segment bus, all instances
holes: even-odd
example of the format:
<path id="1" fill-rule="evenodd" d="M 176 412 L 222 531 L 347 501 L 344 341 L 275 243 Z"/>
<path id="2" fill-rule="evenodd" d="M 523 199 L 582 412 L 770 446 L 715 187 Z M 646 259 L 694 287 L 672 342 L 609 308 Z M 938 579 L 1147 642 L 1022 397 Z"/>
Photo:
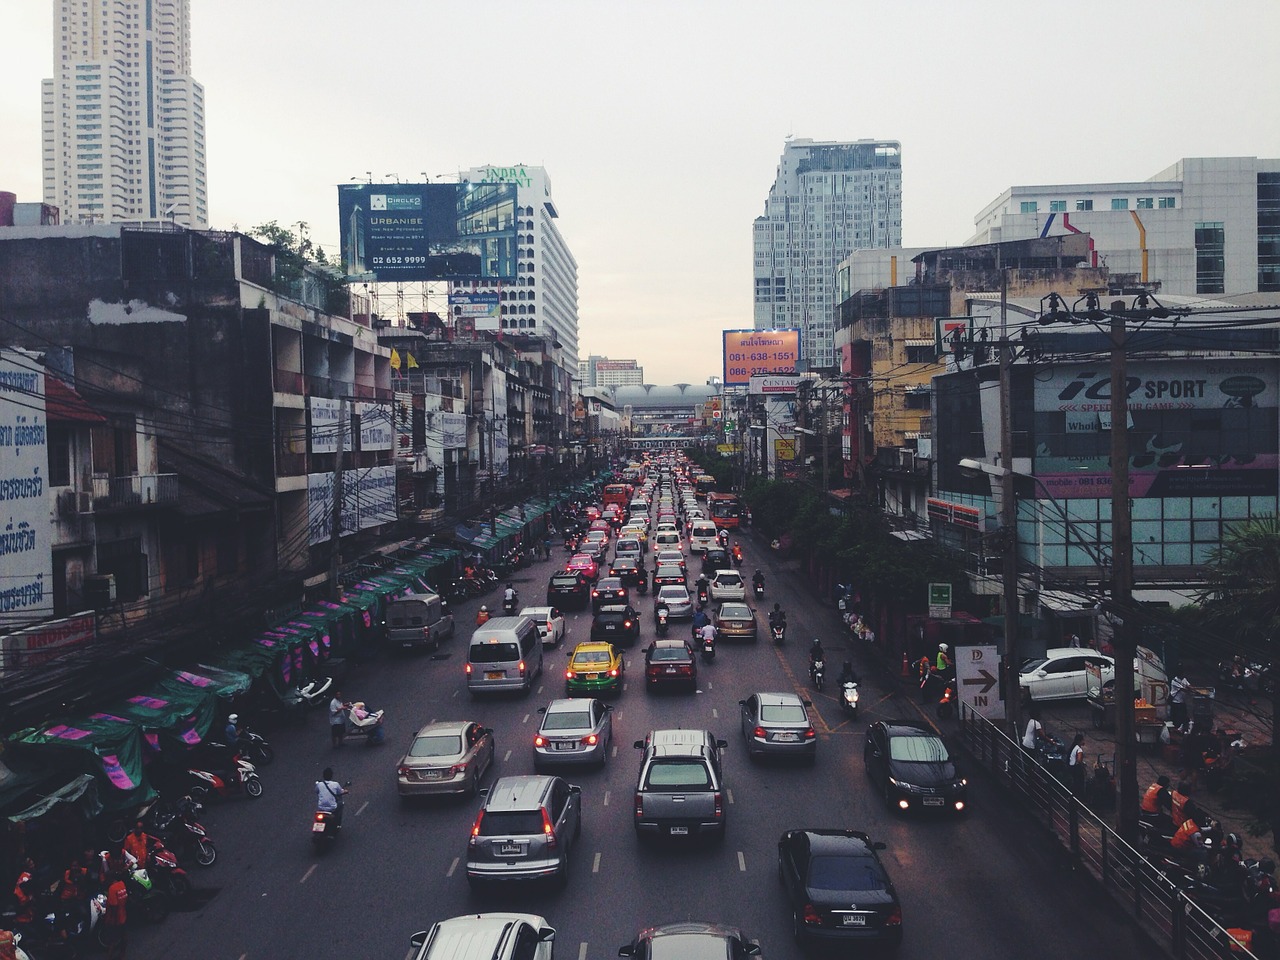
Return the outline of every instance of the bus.
<path id="1" fill-rule="evenodd" d="M 739 527 L 741 521 L 742 505 L 738 494 L 711 492 L 707 496 L 707 500 L 710 517 L 719 529 L 735 529 Z"/>
<path id="2" fill-rule="evenodd" d="M 708 474 L 703 473 L 697 475 L 694 479 L 695 492 L 698 497 L 704 497 L 715 489 L 715 478 Z"/>
<path id="3" fill-rule="evenodd" d="M 633 487 L 625 482 L 605 485 L 601 499 L 603 504 L 617 503 L 625 512 L 632 497 Z"/>

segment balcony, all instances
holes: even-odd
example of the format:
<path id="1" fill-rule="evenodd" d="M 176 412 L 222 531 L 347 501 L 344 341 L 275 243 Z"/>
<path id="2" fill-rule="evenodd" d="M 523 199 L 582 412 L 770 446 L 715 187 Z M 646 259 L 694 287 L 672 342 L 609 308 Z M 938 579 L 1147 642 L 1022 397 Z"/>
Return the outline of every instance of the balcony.
<path id="1" fill-rule="evenodd" d="M 163 504 L 176 504 L 179 495 L 178 474 L 137 475 L 121 477 L 112 477 L 96 473 L 92 478 L 93 502 L 95 510 L 114 509 L 125 509 Z"/>

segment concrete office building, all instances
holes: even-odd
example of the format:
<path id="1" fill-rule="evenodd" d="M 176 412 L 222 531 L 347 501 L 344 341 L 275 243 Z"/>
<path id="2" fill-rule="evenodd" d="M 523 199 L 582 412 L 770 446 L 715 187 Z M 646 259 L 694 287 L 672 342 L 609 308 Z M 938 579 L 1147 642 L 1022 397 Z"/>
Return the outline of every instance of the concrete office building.
<path id="1" fill-rule="evenodd" d="M 44 202 L 60 207 L 64 224 L 164 220 L 199 228 L 208 226 L 203 87 L 191 77 L 190 0 L 55 0 L 54 9 L 54 76 L 42 82 Z"/>
<path id="2" fill-rule="evenodd" d="M 607 388 L 621 386 L 638 386 L 644 384 L 644 370 L 635 359 L 617 360 L 597 355 L 590 355 L 586 360 L 579 363 L 579 372 L 581 384 L 584 388 L 593 387 Z"/>
<path id="3" fill-rule="evenodd" d="M 811 370 L 835 368 L 834 335 L 837 304 L 836 267 L 856 249 L 901 247 L 901 147 L 897 141 L 817 142 L 806 138 L 787 141 L 762 215 L 755 220 L 753 233 L 754 327 L 759 330 L 792 328 L 802 330 L 802 358 Z"/>
<path id="4" fill-rule="evenodd" d="M 1010 187 L 975 216 L 976 232 L 966 243 L 981 244 L 1085 232 L 1093 238 L 1094 248 L 1089 266 L 1107 266 L 1112 277 L 1131 275 L 1134 280 L 1160 282 L 1159 292 L 1177 295 L 1236 294 L 1257 291 L 1280 291 L 1280 159 L 1232 158 L 1185 158 L 1143 181 Z"/>

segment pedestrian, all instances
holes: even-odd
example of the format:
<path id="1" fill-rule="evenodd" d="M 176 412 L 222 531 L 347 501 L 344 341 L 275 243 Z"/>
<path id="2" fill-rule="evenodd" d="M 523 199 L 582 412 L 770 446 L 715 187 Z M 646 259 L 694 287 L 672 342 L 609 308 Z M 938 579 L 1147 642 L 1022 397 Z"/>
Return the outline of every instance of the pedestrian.
<path id="1" fill-rule="evenodd" d="M 128 892 L 121 872 L 113 872 L 107 891 L 105 912 L 101 921 L 104 925 L 104 942 L 107 947 L 107 960 L 123 960 L 127 943 L 127 906 Z"/>
<path id="2" fill-rule="evenodd" d="M 1175 674 L 1170 683 L 1170 720 L 1175 728 L 1183 728 L 1188 718 L 1188 703 L 1192 695 L 1191 686 L 1188 679 L 1180 672 Z"/>
<path id="3" fill-rule="evenodd" d="M 16 880 L 13 890 L 13 897 L 16 904 L 17 911 L 14 919 L 15 925 L 19 931 L 25 931 L 35 922 L 36 883 L 34 878 L 36 867 L 33 859 L 29 856 L 24 859 L 22 870 Z"/>
<path id="4" fill-rule="evenodd" d="M 1083 747 L 1085 738 L 1083 733 L 1076 733 L 1068 756 L 1068 772 L 1073 793 L 1079 796 L 1083 789 L 1086 777 L 1086 765 Z"/>
<path id="5" fill-rule="evenodd" d="M 1034 753 L 1040 741 L 1047 739 L 1043 726 L 1039 718 L 1039 710 L 1034 710 L 1029 713 L 1028 719 L 1022 739 L 1022 746 L 1028 753 Z"/>
<path id="6" fill-rule="evenodd" d="M 543 541 L 542 541 L 543 555 L 544 560 L 549 560 L 551 557 L 551 542 L 550 535 L 544 537 Z"/>
<path id="7" fill-rule="evenodd" d="M 344 701 L 341 691 L 335 691 L 334 695 L 329 704 L 329 718 L 331 733 L 332 747 L 341 747 L 345 738 L 346 712 L 350 705 Z"/>

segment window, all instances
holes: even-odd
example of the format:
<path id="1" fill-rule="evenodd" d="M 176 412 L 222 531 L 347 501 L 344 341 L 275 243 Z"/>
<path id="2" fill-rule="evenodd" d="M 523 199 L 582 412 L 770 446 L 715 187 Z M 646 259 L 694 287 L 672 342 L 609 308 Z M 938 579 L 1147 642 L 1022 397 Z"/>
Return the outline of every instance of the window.
<path id="1" fill-rule="evenodd" d="M 1154 197 L 1139 197 L 1137 200 L 1137 209 L 1154 209 Z"/>
<path id="2" fill-rule="evenodd" d="M 148 571 L 147 556 L 141 552 L 141 539 L 134 538 L 124 540 L 104 542 L 99 540 L 97 547 L 97 564 L 96 569 L 98 574 L 111 574 L 115 576 L 118 602 L 130 602 L 148 594 Z"/>
<path id="3" fill-rule="evenodd" d="M 1129 202 L 1127 198 L 1111 198 L 1111 210 L 1129 210 Z"/>
<path id="4" fill-rule="evenodd" d="M 1093 199 L 1081 199 L 1076 201 L 1075 208 L 1078 211 L 1089 211 L 1093 210 Z"/>
<path id="5" fill-rule="evenodd" d="M 937 358 L 934 345 L 924 346 L 908 345 L 906 348 L 906 363 L 933 363 Z"/>
<path id="6" fill-rule="evenodd" d="M 927 391 L 909 391 L 905 394 L 904 403 L 905 409 L 916 410 L 926 410 L 930 409 L 931 394 Z"/>
<path id="7" fill-rule="evenodd" d="M 1172 209 L 1176 208 L 1176 197 L 1160 197 L 1158 201 L 1158 208 L 1163 209 Z"/>
<path id="8" fill-rule="evenodd" d="M 1225 267 L 1225 236 L 1222 222 L 1197 222 L 1195 226 L 1196 276 L 1196 293 L 1224 293 Z"/>
<path id="9" fill-rule="evenodd" d="M 1050 202 L 1050 212 L 1066 212 L 1067 208 L 1067 202 L 1064 200 L 1054 200 Z"/>
<path id="10" fill-rule="evenodd" d="M 68 486 L 72 484 L 70 455 L 71 441 L 71 431 L 65 427 L 50 425 L 48 429 L 48 484 L 52 487 Z"/>
<path id="11" fill-rule="evenodd" d="M 1020 204 L 1020 213 L 1038 213 L 1038 202 L 1034 201 L 1022 201 Z"/>

